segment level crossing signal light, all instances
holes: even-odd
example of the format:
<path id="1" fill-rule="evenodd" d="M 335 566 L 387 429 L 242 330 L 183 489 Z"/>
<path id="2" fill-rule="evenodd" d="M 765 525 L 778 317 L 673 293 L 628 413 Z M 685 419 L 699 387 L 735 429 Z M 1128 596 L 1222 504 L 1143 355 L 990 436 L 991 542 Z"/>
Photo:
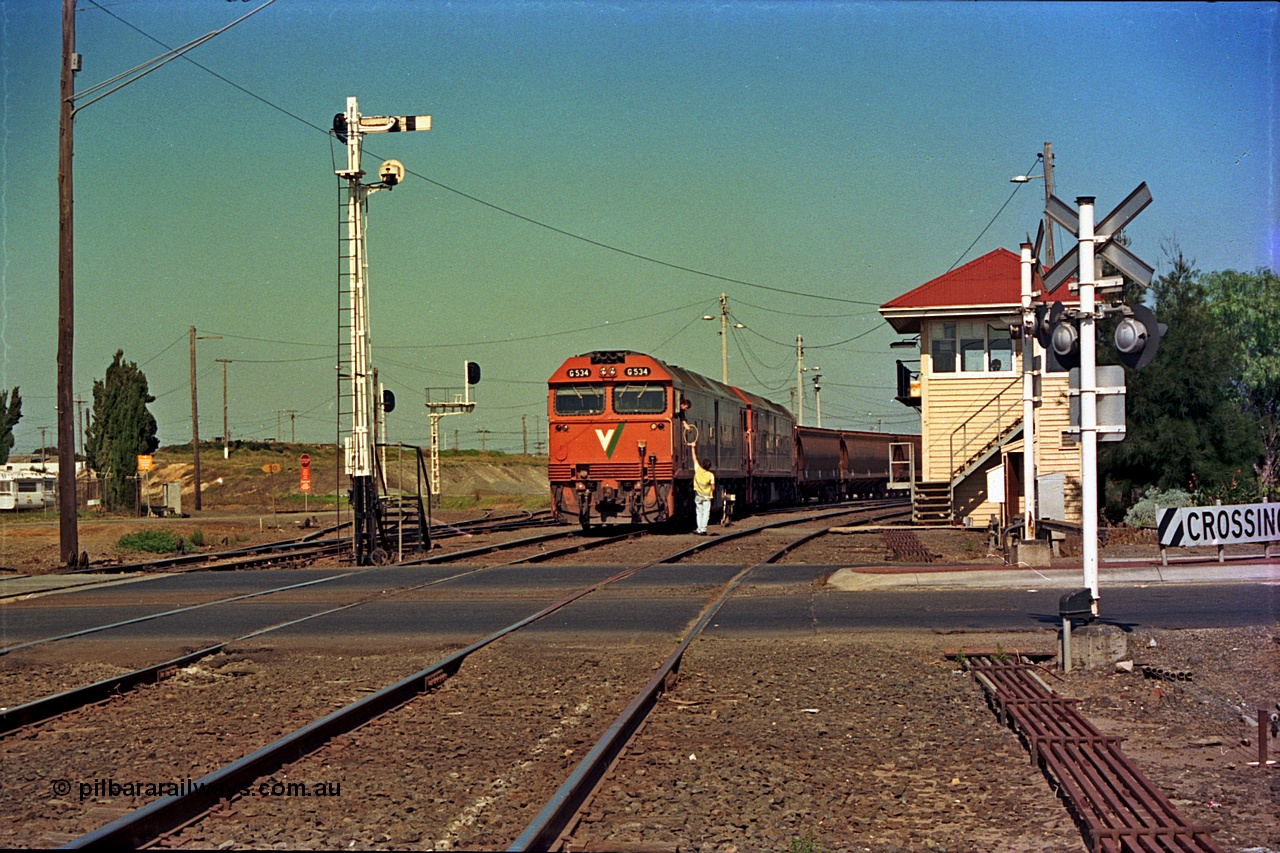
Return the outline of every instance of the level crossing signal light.
<path id="1" fill-rule="evenodd" d="M 1167 332 L 1167 325 L 1158 322 L 1153 311 L 1144 305 L 1125 306 L 1123 319 L 1117 324 L 1114 335 L 1114 340 L 1119 360 L 1130 369 L 1140 369 L 1151 363 L 1155 356 L 1159 339 Z"/>
<path id="2" fill-rule="evenodd" d="M 1080 365 L 1080 348 L 1079 319 L 1069 316 L 1063 303 L 1057 302 L 1047 305 L 1037 306 L 1034 329 L 1037 340 L 1044 349 L 1052 352 L 1063 371 Z"/>
<path id="3" fill-rule="evenodd" d="M 1159 340 L 1167 331 L 1167 325 L 1158 322 L 1153 311 L 1144 304 L 1109 309 L 1107 313 L 1119 312 L 1123 315 L 1114 332 L 1114 342 L 1119 362 L 1132 369 L 1140 369 L 1150 364 L 1155 357 Z M 1080 346 L 1079 317 L 1071 315 L 1062 303 L 1054 303 L 1050 306 L 1037 306 L 1034 324 L 1034 333 L 1043 348 L 1052 352 L 1061 368 L 1068 370 L 1080 366 Z"/>

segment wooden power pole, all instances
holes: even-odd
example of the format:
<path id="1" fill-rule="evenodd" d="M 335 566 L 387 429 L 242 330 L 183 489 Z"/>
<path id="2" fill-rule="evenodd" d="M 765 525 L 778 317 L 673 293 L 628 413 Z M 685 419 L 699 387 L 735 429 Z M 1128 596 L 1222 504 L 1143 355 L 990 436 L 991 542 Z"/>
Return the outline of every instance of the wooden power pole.
<path id="1" fill-rule="evenodd" d="M 190 326 L 190 376 L 192 428 L 193 467 L 194 489 L 194 509 L 199 512 L 202 508 L 202 500 L 201 495 L 202 487 L 199 440 L 197 393 L 196 377 L 197 373 L 196 356 L 196 326 Z"/>
<path id="2" fill-rule="evenodd" d="M 58 166 L 59 222 L 58 261 L 59 300 L 56 368 L 57 380 L 58 501 L 61 557 L 63 565 L 72 566 L 79 562 L 74 425 L 72 406 L 74 322 L 73 223 L 73 182 L 72 178 L 74 75 L 80 64 L 75 48 L 75 0 L 62 0 L 62 61 L 60 87 L 59 151 Z"/>

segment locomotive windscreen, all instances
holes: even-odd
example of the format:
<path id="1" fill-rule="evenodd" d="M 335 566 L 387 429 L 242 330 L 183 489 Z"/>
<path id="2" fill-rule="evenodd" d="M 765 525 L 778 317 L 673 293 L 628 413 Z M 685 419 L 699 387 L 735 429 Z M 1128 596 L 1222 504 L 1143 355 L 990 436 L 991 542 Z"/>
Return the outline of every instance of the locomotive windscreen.
<path id="1" fill-rule="evenodd" d="M 557 415 L 591 415 L 602 414 L 605 409 L 605 388 L 599 385 L 571 385 L 556 387 L 554 391 L 554 410 Z"/>
<path id="2" fill-rule="evenodd" d="M 613 409 L 616 414 L 663 414 L 667 408 L 665 386 L 645 384 L 641 385 L 629 384 L 615 387 L 613 394 Z"/>

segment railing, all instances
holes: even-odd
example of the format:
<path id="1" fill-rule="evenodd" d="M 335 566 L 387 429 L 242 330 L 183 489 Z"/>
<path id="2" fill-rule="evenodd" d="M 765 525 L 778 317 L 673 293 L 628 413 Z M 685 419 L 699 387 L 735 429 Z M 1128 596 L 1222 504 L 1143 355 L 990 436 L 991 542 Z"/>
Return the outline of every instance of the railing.
<path id="1" fill-rule="evenodd" d="M 965 421 L 953 430 L 949 438 L 949 461 L 951 478 L 961 475 L 973 460 L 1016 426 L 1022 416 L 1022 401 L 1020 396 L 1014 404 L 1005 400 L 1005 392 L 1022 382 L 1020 376 L 996 392 L 995 396 L 976 411 Z M 957 457 L 963 461 L 956 465 Z M 976 426 L 974 422 L 980 422 L 982 426 Z"/>
<path id="2" fill-rule="evenodd" d="M 410 505 L 418 525 L 417 536 L 408 544 L 415 545 L 420 544 L 423 549 L 430 549 L 430 505 L 429 482 L 424 454 L 421 447 L 396 443 L 392 444 L 379 444 L 375 456 L 376 473 L 381 492 L 387 502 L 393 501 L 398 511 L 395 532 L 395 541 L 390 541 L 391 537 L 383 524 L 383 513 L 379 511 L 379 537 L 383 540 L 382 545 L 390 553 L 393 548 L 398 560 L 403 559 L 404 545 L 404 508 L 407 501 Z M 387 480 L 385 453 L 388 448 L 397 448 L 397 493 L 392 495 Z M 417 480 L 413 494 L 405 494 L 404 456 L 407 449 L 412 451 L 413 477 Z M 427 501 L 424 507 L 423 494 L 427 495 Z"/>

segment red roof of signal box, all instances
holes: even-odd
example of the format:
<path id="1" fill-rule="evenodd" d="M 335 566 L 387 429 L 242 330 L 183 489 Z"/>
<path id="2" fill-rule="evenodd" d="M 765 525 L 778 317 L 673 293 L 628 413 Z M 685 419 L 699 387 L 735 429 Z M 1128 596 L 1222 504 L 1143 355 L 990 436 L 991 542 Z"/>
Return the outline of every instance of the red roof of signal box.
<path id="1" fill-rule="evenodd" d="M 898 333 L 919 332 L 919 319 L 926 315 L 942 315 L 985 314 L 1018 310 L 1021 304 L 1021 257 L 1006 249 L 999 248 L 919 286 L 881 305 L 879 311 Z M 1076 302 L 1077 298 L 1065 287 L 1059 286 L 1052 301 Z M 1041 288 L 1040 276 L 1033 273 L 1033 293 L 1039 296 Z"/>

